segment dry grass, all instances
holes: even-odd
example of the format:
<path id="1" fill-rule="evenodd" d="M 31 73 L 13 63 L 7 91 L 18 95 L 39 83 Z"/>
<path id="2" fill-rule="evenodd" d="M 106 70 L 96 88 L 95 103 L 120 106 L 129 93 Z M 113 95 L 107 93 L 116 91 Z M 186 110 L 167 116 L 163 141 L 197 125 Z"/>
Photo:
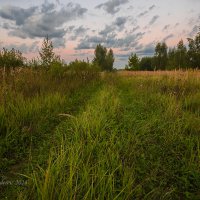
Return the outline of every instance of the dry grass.
<path id="1" fill-rule="evenodd" d="M 200 70 L 189 70 L 185 71 L 181 70 L 165 71 L 128 71 L 124 70 L 122 71 L 118 71 L 117 74 L 124 77 L 136 76 L 140 75 L 138 76 L 167 76 L 185 77 L 189 76 L 200 77 Z"/>

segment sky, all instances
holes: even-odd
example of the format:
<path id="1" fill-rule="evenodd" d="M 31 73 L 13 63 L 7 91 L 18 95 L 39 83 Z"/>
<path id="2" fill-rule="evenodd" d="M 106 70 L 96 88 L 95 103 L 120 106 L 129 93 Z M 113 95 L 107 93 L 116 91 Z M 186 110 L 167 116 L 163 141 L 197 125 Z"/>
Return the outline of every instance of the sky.
<path id="1" fill-rule="evenodd" d="M 67 63 L 77 58 L 83 60 L 87 59 L 92 60 L 94 55 L 94 49 L 99 43 L 108 48 L 113 48 L 115 59 L 114 67 L 118 68 L 123 68 L 127 62 L 131 53 L 136 53 L 141 57 L 153 55 L 156 43 L 161 42 L 166 42 L 169 48 L 175 47 L 181 38 L 187 46 L 187 37 L 193 38 L 199 30 L 200 22 L 200 0 L 81 0 L 75 0 L 71 1 L 65 0 L 0 0 L 0 48 L 4 47 L 8 49 L 15 48 L 23 52 L 28 59 L 38 56 L 44 37 L 48 35 L 53 43 L 56 54 L 59 54 Z"/>

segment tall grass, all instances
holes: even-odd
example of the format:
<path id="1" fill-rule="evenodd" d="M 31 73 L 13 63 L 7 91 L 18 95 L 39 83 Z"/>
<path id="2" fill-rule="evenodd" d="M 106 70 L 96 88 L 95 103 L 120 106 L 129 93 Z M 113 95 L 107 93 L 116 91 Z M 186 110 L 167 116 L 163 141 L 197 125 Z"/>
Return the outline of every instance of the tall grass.
<path id="1" fill-rule="evenodd" d="M 23 193 L 23 198 L 44 199 L 200 199 L 200 181 L 200 157 L 199 136 L 200 124 L 198 111 L 193 111 L 189 105 L 194 103 L 192 99 L 199 93 L 199 80 L 193 77 L 179 79 L 175 76 L 151 77 L 118 78 L 110 76 L 105 78 L 106 84 L 102 90 L 90 101 L 85 109 L 81 113 L 76 116 L 71 116 L 58 126 L 55 133 L 57 136 L 57 144 L 52 150 L 46 167 L 42 168 L 34 168 L 29 177 L 30 183 L 28 192 Z M 200 105 L 199 100 L 194 100 L 195 106 Z"/>
<path id="2" fill-rule="evenodd" d="M 25 189 L 17 191 L 18 199 L 39 199 L 43 200 L 60 199 L 178 199 L 200 199 L 200 129 L 199 108 L 200 80 L 194 73 L 187 72 L 182 74 L 167 74 L 151 76 L 142 74 L 130 77 L 121 77 L 114 74 L 103 76 L 104 85 L 98 85 L 98 91 L 90 96 L 85 105 L 80 107 L 79 112 L 71 113 L 67 112 L 61 113 L 62 121 L 51 131 L 53 143 L 49 144 L 49 153 L 45 151 L 46 156 L 41 158 L 42 162 L 34 163 L 24 176 L 29 181 Z"/>
<path id="3" fill-rule="evenodd" d="M 61 77 L 52 76 L 51 72 L 40 70 L 22 69 L 20 72 L 14 71 L 6 77 L 6 83 L 1 78 L 0 91 L 1 94 L 0 99 L 0 168 L 0 180 L 7 179 L 9 180 L 15 177 L 14 173 L 19 173 L 25 170 L 29 166 L 28 163 L 33 163 L 37 161 L 40 164 L 44 163 L 46 158 L 48 155 L 48 151 L 52 143 L 52 136 L 51 134 L 55 128 L 64 118 L 57 116 L 61 113 L 73 113 L 77 112 L 87 99 L 96 89 L 99 84 L 98 77 L 98 73 L 94 71 L 88 72 L 84 77 L 76 74 L 69 71 Z M 4 191 L 5 187 L 1 187 L 0 190 Z M 45 155 L 40 155 L 42 151 Z"/>

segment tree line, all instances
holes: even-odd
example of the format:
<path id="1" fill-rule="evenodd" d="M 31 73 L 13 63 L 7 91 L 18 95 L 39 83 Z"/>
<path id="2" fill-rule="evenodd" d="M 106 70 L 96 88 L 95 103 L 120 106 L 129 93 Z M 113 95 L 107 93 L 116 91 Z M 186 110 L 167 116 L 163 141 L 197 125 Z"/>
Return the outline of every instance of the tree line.
<path id="1" fill-rule="evenodd" d="M 154 56 L 150 57 L 144 57 L 140 59 L 137 55 L 136 53 L 133 53 L 129 56 L 128 63 L 125 68 L 127 70 L 146 70 L 150 71 L 155 70 L 165 70 L 182 69 L 186 69 L 190 68 L 195 69 L 200 69 L 200 32 L 197 34 L 194 39 L 192 38 L 187 38 L 188 42 L 188 48 L 187 48 L 182 39 L 178 42 L 177 46 L 173 48 L 168 48 L 167 44 L 164 42 L 160 42 L 156 44 Z"/>
<path id="2" fill-rule="evenodd" d="M 53 44 L 51 40 L 47 37 L 45 37 L 43 41 L 42 46 L 39 52 L 39 57 L 35 58 L 32 59 L 28 61 L 22 54 L 19 50 L 15 50 L 14 48 L 10 50 L 8 50 L 4 48 L 0 51 L 0 68 L 4 68 L 5 71 L 8 72 L 18 67 L 31 67 L 35 69 L 39 69 L 37 68 L 56 71 L 60 70 L 61 72 L 63 67 L 67 68 L 71 68 L 74 67 L 77 69 L 81 69 L 85 68 L 92 67 L 99 70 L 100 71 L 111 71 L 113 70 L 114 58 L 113 50 L 112 49 L 108 49 L 102 45 L 100 44 L 97 45 L 94 52 L 94 59 L 90 62 L 87 58 L 87 61 L 81 60 L 76 60 L 71 62 L 67 64 L 60 58 L 60 56 L 55 54 Z"/>
<path id="3" fill-rule="evenodd" d="M 53 71 L 59 70 L 62 71 L 62 67 L 72 67 L 73 62 L 75 66 L 80 65 L 81 70 L 83 66 L 94 67 L 96 70 L 97 68 L 101 71 L 111 71 L 114 69 L 113 66 L 115 60 L 113 50 L 107 48 L 100 44 L 97 45 L 94 51 L 94 59 L 90 62 L 87 58 L 87 61 L 81 60 L 76 60 L 67 64 L 60 58 L 60 56 L 55 54 L 53 45 L 51 40 L 46 36 L 43 41 L 42 46 L 39 52 L 39 58 L 35 58 L 29 61 L 25 58 L 19 50 L 11 49 L 13 50 L 8 50 L 4 48 L 0 51 L 0 67 L 3 67 L 6 72 L 8 72 L 13 69 L 17 67 L 28 67 L 44 69 L 49 70 L 55 68 Z M 129 56 L 128 63 L 125 68 L 127 70 L 146 70 L 150 71 L 155 70 L 162 70 L 185 69 L 191 68 L 194 69 L 200 69 L 200 32 L 193 38 L 187 38 L 188 42 L 188 48 L 181 39 L 175 48 L 169 48 L 165 42 L 159 42 L 155 47 L 155 51 L 154 56 L 150 57 L 145 57 L 139 58 L 136 53 L 133 53 Z"/>

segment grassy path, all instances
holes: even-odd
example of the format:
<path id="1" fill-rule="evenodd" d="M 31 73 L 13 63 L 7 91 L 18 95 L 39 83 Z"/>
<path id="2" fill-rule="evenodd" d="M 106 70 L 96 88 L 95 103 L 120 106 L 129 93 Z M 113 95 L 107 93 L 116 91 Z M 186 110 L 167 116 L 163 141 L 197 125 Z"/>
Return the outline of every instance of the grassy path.
<path id="1" fill-rule="evenodd" d="M 191 103 L 188 99 L 197 94 L 192 92 L 190 94 L 184 93 L 185 87 L 184 83 L 170 80 L 160 79 L 145 79 L 140 77 L 130 79 L 115 79 L 107 81 L 105 85 L 87 104 L 77 115 L 66 116 L 66 120 L 57 126 L 55 133 L 55 140 L 54 147 L 51 148 L 47 166 L 42 168 L 34 168 L 30 176 L 30 184 L 25 192 L 19 194 L 19 199 L 40 199 L 44 200 L 63 199 L 159 199 L 200 199 L 200 172 L 199 115 L 197 111 L 192 112 Z M 199 87 L 197 84 L 195 90 L 199 91 Z"/>
<path id="2" fill-rule="evenodd" d="M 101 88 L 102 82 L 98 80 L 78 88 L 69 95 L 64 95 L 55 93 L 54 95 L 47 95 L 43 97 L 37 97 L 33 98 L 30 102 L 18 102 L 19 106 L 16 106 L 17 115 L 15 120 L 23 124 L 23 119 L 26 119 L 29 124 L 33 127 L 32 130 L 28 129 L 20 132 L 17 122 L 15 125 L 18 134 L 13 134 L 14 138 L 11 140 L 12 144 L 9 149 L 7 147 L 6 151 L 10 152 L 9 160 L 14 161 L 9 163 L 4 159 L 1 163 L 0 177 L 1 175 L 0 195 L 0 199 L 16 199 L 17 194 L 26 186 L 26 180 L 19 174 L 29 174 L 32 169 L 37 166 L 45 167 L 49 156 L 49 152 L 51 148 L 55 145 L 56 139 L 55 131 L 57 126 L 64 121 L 66 117 L 58 114 L 67 113 L 73 115 L 77 114 L 86 105 L 88 100 Z M 1 149 L 7 144 L 1 140 L 2 144 Z M 3 151 L 0 152 L 3 154 Z"/>

